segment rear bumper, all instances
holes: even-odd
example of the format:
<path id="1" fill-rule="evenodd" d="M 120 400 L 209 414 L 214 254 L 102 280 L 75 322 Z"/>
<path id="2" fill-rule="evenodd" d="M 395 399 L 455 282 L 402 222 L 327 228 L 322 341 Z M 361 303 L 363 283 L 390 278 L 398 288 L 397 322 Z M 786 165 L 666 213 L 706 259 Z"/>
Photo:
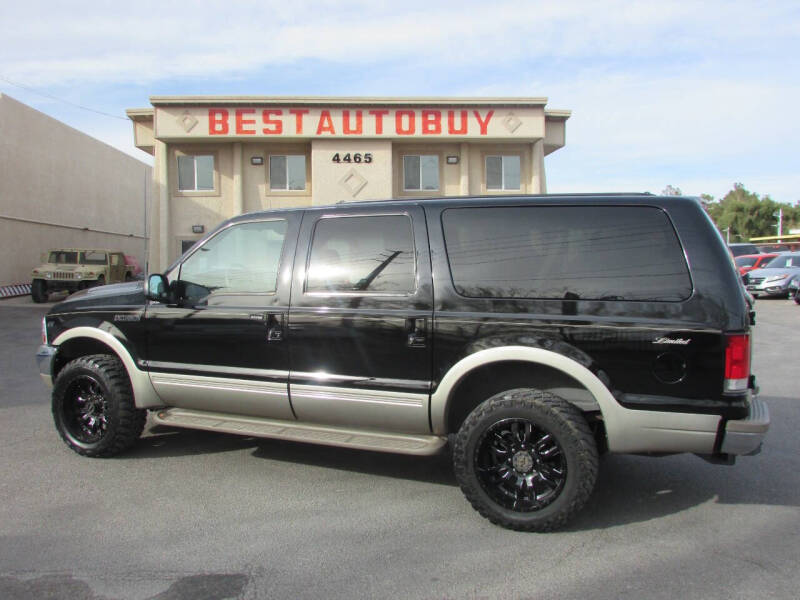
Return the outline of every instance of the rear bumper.
<path id="1" fill-rule="evenodd" d="M 720 450 L 721 454 L 740 455 L 756 454 L 759 450 L 770 425 L 770 418 L 767 405 L 757 397 L 752 397 L 750 405 L 750 413 L 746 418 L 728 421 L 725 426 L 724 435 Z"/>

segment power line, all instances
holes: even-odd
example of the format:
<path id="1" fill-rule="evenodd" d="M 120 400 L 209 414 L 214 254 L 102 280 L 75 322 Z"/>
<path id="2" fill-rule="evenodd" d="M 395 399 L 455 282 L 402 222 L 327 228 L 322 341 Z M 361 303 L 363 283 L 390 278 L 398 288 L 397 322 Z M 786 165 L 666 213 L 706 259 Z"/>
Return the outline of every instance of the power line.
<path id="1" fill-rule="evenodd" d="M 38 95 L 64 103 L 83 110 L 104 116 L 125 121 L 129 121 L 127 118 L 90 108 L 58 97 L 12 81 L 1 75 L 0 76 L 0 81 L 25 90 Z"/>

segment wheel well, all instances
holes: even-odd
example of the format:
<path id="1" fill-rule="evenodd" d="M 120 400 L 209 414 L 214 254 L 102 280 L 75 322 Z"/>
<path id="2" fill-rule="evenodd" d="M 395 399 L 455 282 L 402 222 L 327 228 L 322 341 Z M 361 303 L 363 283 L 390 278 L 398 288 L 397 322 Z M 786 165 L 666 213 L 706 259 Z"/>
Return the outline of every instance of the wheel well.
<path id="1" fill-rule="evenodd" d="M 558 369 L 544 365 L 521 361 L 506 361 L 490 364 L 474 369 L 459 381 L 449 398 L 446 416 L 446 432 L 455 434 L 470 412 L 483 401 L 496 394 L 506 390 L 528 387 L 549 391 L 574 405 L 585 413 L 599 413 L 599 406 L 589 391 L 576 380 Z"/>
<path id="2" fill-rule="evenodd" d="M 89 338 L 75 338 L 65 342 L 58 347 L 58 351 L 54 359 L 52 375 L 54 379 L 65 365 L 73 360 L 82 356 L 97 354 L 107 354 L 117 356 L 117 354 L 107 345 L 97 340 Z"/>

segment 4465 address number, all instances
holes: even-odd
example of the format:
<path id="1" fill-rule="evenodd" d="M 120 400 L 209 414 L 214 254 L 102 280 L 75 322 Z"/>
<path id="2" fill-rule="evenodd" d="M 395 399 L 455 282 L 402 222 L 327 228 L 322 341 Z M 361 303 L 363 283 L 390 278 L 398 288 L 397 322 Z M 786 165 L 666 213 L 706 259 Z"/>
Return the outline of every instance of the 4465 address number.
<path id="1" fill-rule="evenodd" d="M 332 162 L 337 163 L 371 163 L 373 159 L 372 153 L 347 153 L 343 155 L 339 153 L 335 153 L 332 158 Z"/>

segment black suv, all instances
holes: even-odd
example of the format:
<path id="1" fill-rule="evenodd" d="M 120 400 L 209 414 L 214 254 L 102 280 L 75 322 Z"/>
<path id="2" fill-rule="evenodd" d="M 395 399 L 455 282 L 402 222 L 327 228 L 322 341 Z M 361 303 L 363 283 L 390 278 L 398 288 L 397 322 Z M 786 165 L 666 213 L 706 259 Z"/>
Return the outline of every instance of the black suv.
<path id="1" fill-rule="evenodd" d="M 507 528 L 542 531 L 560 527 L 583 506 L 595 486 L 600 452 L 650 454 L 695 453 L 715 462 L 732 463 L 735 456 L 757 452 L 770 423 L 767 408 L 758 398 L 750 366 L 752 311 L 724 243 L 696 199 L 643 195 L 554 195 L 531 197 L 487 197 L 358 203 L 246 214 L 224 222 L 165 271 L 142 282 L 88 289 L 55 306 L 44 319 L 39 361 L 43 379 L 53 386 L 52 409 L 58 431 L 72 450 L 87 456 L 112 456 L 133 445 L 143 430 L 147 409 L 158 424 L 380 451 L 427 455 L 451 442 L 455 472 L 466 497 L 482 515 Z"/>

